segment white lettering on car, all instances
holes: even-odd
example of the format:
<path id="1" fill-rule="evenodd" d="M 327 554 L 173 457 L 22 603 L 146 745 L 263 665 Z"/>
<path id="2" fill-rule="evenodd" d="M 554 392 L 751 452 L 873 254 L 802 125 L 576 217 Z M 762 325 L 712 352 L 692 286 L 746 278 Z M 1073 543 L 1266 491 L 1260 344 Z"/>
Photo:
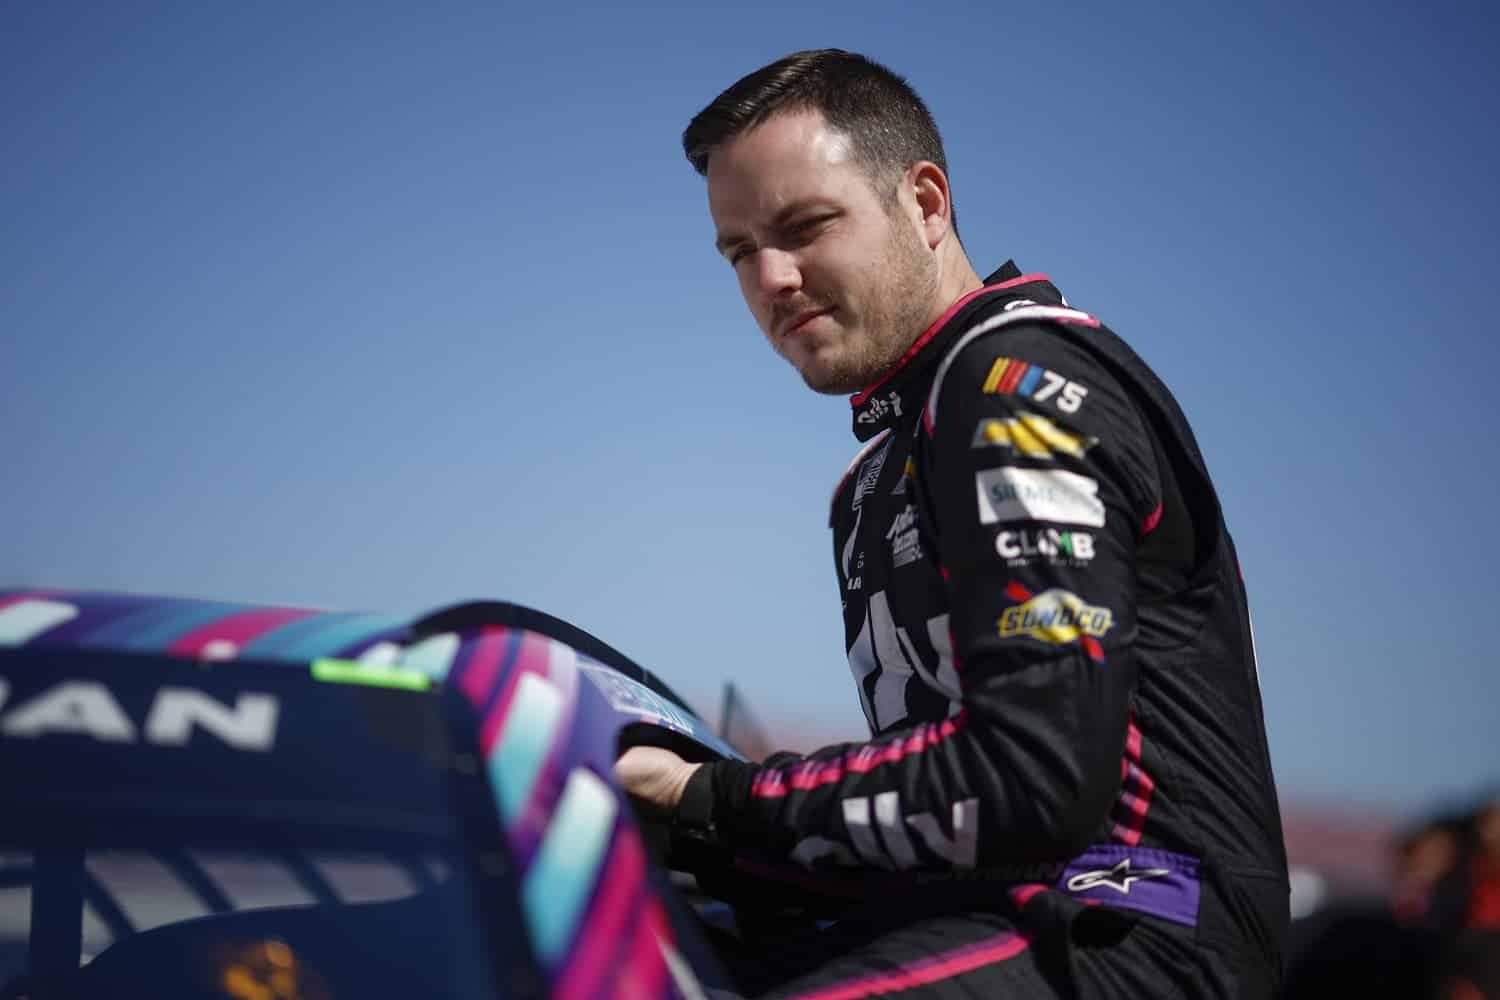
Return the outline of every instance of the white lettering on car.
<path id="1" fill-rule="evenodd" d="M 187 747 L 195 727 L 209 733 L 228 746 L 241 750 L 264 752 L 272 749 L 276 735 L 280 701 L 269 693 L 239 693 L 232 708 L 199 691 L 177 687 L 163 687 L 156 694 L 144 724 L 140 730 L 104 684 L 94 681 L 64 681 L 10 708 L 0 720 L 0 736 L 28 739 L 54 735 L 85 736 L 104 743 L 147 743 L 158 746 Z M 0 708 L 4 706 L 10 685 L 0 678 Z"/>
<path id="2" fill-rule="evenodd" d="M 199 691 L 183 688 L 166 687 L 160 691 L 146 720 L 144 729 L 147 742 L 162 746 L 187 746 L 195 726 L 211 733 L 229 746 L 246 751 L 269 751 L 274 741 L 279 705 L 277 698 L 267 694 L 240 693 L 232 709 Z"/>

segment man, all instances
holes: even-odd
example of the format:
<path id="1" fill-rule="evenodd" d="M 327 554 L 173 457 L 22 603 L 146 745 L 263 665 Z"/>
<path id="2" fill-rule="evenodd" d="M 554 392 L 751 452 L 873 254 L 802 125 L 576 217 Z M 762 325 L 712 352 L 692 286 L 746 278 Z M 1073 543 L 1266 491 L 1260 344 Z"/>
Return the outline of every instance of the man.
<path id="1" fill-rule="evenodd" d="M 816 392 L 853 394 L 853 429 L 864 445 L 839 486 L 831 515 L 849 658 L 873 738 L 759 766 L 733 761 L 694 766 L 663 750 L 636 748 L 617 765 L 627 789 L 706 835 L 820 868 L 838 864 L 866 867 L 880 895 L 809 945 L 818 960 L 779 989 L 786 994 L 851 997 L 891 992 L 971 990 L 988 996 L 1270 996 L 1277 988 L 1287 917 L 1286 869 L 1242 581 L 1207 472 L 1186 422 L 1164 386 L 1097 318 L 1069 306 L 1047 278 L 1006 265 L 982 281 L 959 243 L 941 138 L 924 104 L 898 76 L 856 54 L 829 50 L 795 53 L 736 82 L 694 119 L 683 136 L 687 156 L 706 179 L 717 244 L 766 338 Z"/>

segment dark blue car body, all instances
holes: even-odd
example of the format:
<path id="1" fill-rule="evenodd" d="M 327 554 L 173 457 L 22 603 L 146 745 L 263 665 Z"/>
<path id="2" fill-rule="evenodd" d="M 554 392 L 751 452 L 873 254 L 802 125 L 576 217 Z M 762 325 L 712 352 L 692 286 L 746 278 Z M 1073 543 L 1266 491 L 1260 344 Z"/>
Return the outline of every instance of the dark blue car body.
<path id="1" fill-rule="evenodd" d="M 388 617 L 117 594 L 12 590 L 0 596 L 0 996 L 320 997 L 367 996 L 694 996 L 710 956 L 651 856 L 647 834 L 613 778 L 612 763 L 625 742 L 659 742 L 697 760 L 736 753 L 659 680 L 592 636 L 552 617 L 508 603 L 469 603 L 406 622 Z"/>

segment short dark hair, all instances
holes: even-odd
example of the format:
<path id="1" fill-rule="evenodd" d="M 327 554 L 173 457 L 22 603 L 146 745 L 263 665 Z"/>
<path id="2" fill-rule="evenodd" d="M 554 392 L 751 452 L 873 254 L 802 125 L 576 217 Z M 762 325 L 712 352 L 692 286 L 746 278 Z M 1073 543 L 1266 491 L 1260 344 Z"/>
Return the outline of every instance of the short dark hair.
<path id="1" fill-rule="evenodd" d="M 865 56 L 836 48 L 792 53 L 738 80 L 695 116 L 682 135 L 683 149 L 697 172 L 706 176 L 711 153 L 718 145 L 758 125 L 778 111 L 819 110 L 829 125 L 850 136 L 857 161 L 877 185 L 890 179 L 894 195 L 894 176 L 918 161 L 932 161 L 947 174 L 947 165 L 939 130 L 924 102 L 903 78 Z"/>

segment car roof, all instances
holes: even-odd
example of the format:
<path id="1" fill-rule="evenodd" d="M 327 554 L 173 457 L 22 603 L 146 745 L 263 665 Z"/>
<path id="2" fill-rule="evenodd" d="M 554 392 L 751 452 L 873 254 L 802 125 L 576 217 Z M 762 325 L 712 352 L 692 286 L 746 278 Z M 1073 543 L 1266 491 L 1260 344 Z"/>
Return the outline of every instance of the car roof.
<path id="1" fill-rule="evenodd" d="M 410 621 L 397 616 L 132 594 L 48 589 L 0 589 L 0 646 L 69 647 L 170 656 L 183 659 L 220 661 L 237 659 L 305 663 L 324 658 L 352 659 L 369 656 L 381 643 L 402 644 L 410 635 Z"/>

